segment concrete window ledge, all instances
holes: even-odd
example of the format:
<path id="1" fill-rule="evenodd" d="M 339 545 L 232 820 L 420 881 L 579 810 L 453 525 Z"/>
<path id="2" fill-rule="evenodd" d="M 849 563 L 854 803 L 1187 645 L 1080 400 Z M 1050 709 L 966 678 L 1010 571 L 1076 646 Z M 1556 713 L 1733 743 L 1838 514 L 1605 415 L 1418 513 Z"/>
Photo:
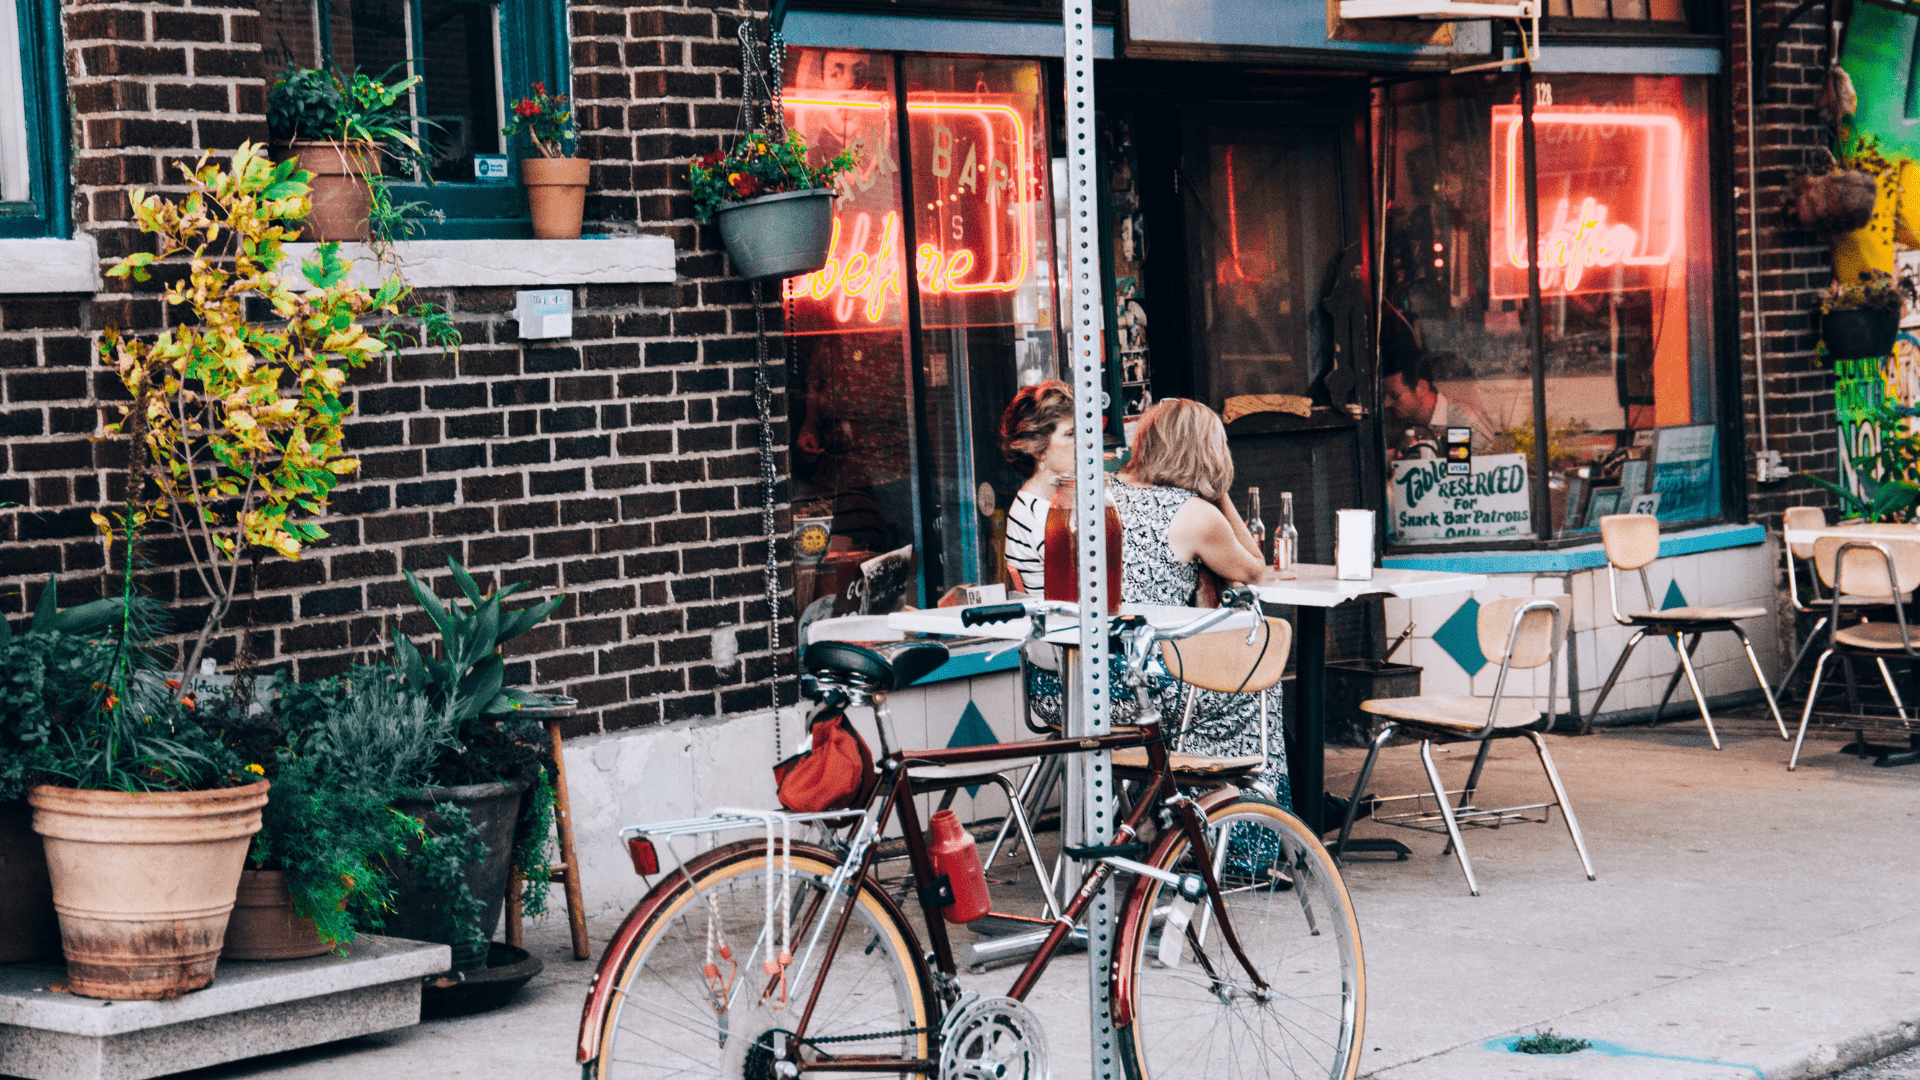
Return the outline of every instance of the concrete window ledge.
<path id="1" fill-rule="evenodd" d="M 671 238 L 654 235 L 575 240 L 414 240 L 394 243 L 394 251 L 407 282 L 417 289 L 473 286 L 554 286 L 670 282 L 675 280 L 675 252 Z M 355 263 L 349 278 L 362 285 L 374 285 L 386 275 L 365 244 L 341 244 L 341 255 Z M 318 243 L 286 244 L 289 257 L 281 276 L 297 291 L 307 289 L 298 266 L 315 253 Z"/>
<path id="2" fill-rule="evenodd" d="M 97 293 L 101 288 L 98 251 L 93 236 L 84 235 L 71 239 L 0 239 L 0 291 L 9 294 Z"/>

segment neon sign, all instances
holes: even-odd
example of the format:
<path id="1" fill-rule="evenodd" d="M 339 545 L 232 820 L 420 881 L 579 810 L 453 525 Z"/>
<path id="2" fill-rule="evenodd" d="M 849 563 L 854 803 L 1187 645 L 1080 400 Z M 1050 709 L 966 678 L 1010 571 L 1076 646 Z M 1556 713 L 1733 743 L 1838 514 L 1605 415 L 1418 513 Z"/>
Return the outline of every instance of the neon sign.
<path id="1" fill-rule="evenodd" d="M 909 93 L 907 107 L 913 141 L 920 154 L 914 173 L 920 241 L 914 253 L 914 277 L 922 293 L 931 297 L 1013 292 L 1029 279 L 1034 241 L 1034 217 L 1042 193 L 1033 174 L 1031 137 L 1017 95 Z M 896 324 L 901 290 L 901 224 L 898 210 L 857 209 L 844 186 L 835 214 L 828 261 L 820 271 L 786 280 L 783 291 L 786 298 L 821 302 L 834 323 Z M 894 114 L 892 96 L 860 91 L 809 92 L 804 96 L 789 94 L 783 98 L 790 125 L 803 129 L 853 117 L 877 130 L 874 143 L 883 143 Z M 862 191 L 874 185 L 870 170 L 854 180 Z"/>
<path id="2" fill-rule="evenodd" d="M 1649 288 L 1662 284 L 1665 274 L 1655 272 L 1684 257 L 1685 140 L 1679 118 L 1667 113 L 1625 112 L 1603 108 L 1543 108 L 1535 110 L 1538 199 L 1542 210 L 1538 248 L 1541 292 L 1561 295 L 1626 288 Z M 1493 108 L 1490 296 L 1496 300 L 1526 297 L 1528 254 L 1520 108 L 1511 104 Z"/>

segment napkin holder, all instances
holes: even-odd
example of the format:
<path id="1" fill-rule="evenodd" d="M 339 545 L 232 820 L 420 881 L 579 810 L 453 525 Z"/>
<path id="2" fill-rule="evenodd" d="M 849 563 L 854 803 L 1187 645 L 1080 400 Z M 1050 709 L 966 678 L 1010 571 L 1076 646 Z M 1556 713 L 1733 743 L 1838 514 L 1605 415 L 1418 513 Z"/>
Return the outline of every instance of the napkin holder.
<path id="1" fill-rule="evenodd" d="M 1370 580 L 1374 577 L 1375 515 L 1373 511 L 1362 509 L 1336 510 L 1335 577 L 1339 580 Z"/>

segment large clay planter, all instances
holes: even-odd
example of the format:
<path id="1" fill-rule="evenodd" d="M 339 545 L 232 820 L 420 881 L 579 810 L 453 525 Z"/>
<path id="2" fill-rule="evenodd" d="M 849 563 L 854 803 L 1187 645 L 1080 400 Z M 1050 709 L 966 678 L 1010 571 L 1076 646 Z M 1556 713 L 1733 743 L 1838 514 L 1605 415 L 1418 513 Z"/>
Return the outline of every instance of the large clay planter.
<path id="1" fill-rule="evenodd" d="M 333 142 L 293 142 L 290 150 L 298 160 L 299 168 L 312 174 L 309 183 L 312 208 L 302 231 L 302 241 L 365 241 L 369 238 L 368 219 L 372 193 L 362 176 L 379 167 L 376 153 L 362 146 Z"/>
<path id="2" fill-rule="evenodd" d="M 171 998 L 208 985 L 213 978 L 251 837 L 258 831 L 270 783 L 264 780 L 246 786 L 209 791 L 132 793 L 37 786 L 28 791 L 35 831 L 43 837 L 68 970 L 68 989 L 79 995 L 119 1000 Z"/>
<path id="3" fill-rule="evenodd" d="M 226 932 L 222 958 L 240 960 L 271 960 L 310 957 L 329 951 L 329 946 L 318 934 L 312 921 L 301 917 L 295 911 L 283 871 L 246 869 L 241 873 L 236 902 Z"/>
<path id="4" fill-rule="evenodd" d="M 419 790 L 418 797 L 395 802 L 395 810 L 424 820 L 430 833 L 439 834 L 444 828 L 435 806 L 448 802 L 466 808 L 488 855 L 464 871 L 472 895 L 487 905 L 481 917 L 483 940 L 478 946 L 454 946 L 452 971 L 484 970 L 489 952 L 485 940 L 499 922 L 512 866 L 514 828 L 519 816 L 521 799 L 529 784 L 525 780 Z M 454 945 L 441 933 L 440 898 L 415 881 L 410 866 L 393 867 L 396 893 L 392 912 L 384 918 L 383 935 Z"/>
<path id="5" fill-rule="evenodd" d="M 762 196 L 722 206 L 715 214 L 715 222 L 736 272 L 746 279 L 786 278 L 819 270 L 827 263 L 832 235 L 834 191 L 830 189 L 813 189 Z"/>
<path id="6" fill-rule="evenodd" d="M 522 179 L 527 191 L 533 233 L 537 239 L 578 239 L 581 235 L 584 210 L 584 196 L 589 177 L 589 161 L 581 158 L 557 158 L 533 157 L 521 161 Z"/>
<path id="7" fill-rule="evenodd" d="M 23 800 L 0 803 L 0 964 L 58 956 L 60 949 L 60 937 L 42 841 L 31 829 L 31 810 Z"/>

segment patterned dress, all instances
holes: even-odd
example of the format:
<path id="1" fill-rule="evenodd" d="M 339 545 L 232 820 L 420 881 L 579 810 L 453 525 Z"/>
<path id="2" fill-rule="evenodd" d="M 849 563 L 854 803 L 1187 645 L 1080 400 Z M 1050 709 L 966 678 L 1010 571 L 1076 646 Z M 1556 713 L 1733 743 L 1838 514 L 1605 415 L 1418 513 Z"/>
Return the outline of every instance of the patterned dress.
<path id="1" fill-rule="evenodd" d="M 1122 602 L 1183 606 L 1192 604 L 1199 580 L 1199 560 L 1178 561 L 1169 542 L 1172 518 L 1195 494 L 1181 488 L 1137 486 L 1113 480 L 1106 487 L 1118 509 L 1122 525 Z M 1223 756 L 1257 755 L 1260 751 L 1258 697 L 1194 689 L 1194 712 L 1181 748 L 1188 753 Z M 1269 731 L 1267 767 L 1254 786 L 1285 807 L 1292 808 L 1281 724 L 1281 695 L 1277 686 L 1267 692 Z M 1148 679 L 1151 694 L 1170 730 L 1177 728 L 1185 706 L 1185 685 L 1150 667 Z M 1029 691 L 1037 714 L 1058 717 L 1060 684 L 1047 672 L 1038 671 Z M 1138 710 L 1133 701 L 1115 700 L 1113 710 L 1115 722 L 1126 723 Z"/>

